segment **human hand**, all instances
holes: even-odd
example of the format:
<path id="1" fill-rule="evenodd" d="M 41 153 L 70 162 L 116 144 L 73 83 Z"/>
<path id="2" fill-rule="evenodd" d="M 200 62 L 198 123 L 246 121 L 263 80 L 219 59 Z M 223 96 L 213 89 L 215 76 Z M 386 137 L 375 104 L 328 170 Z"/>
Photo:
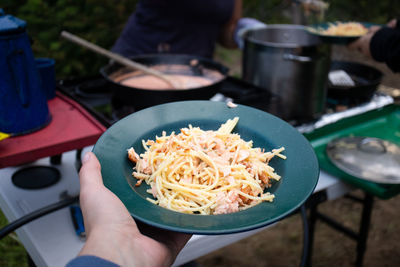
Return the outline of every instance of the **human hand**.
<path id="1" fill-rule="evenodd" d="M 101 174 L 101 167 L 99 162 L 96 157 L 92 152 L 88 152 L 83 159 L 83 163 L 80 173 L 80 201 L 87 236 L 87 240 L 79 255 L 94 255 L 113 262 L 122 266 L 170 266 L 173 262 L 179 252 L 190 238 L 191 235 L 162 230 L 149 226 L 143 225 L 143 232 L 153 236 L 152 238 L 141 233 L 132 217 L 120 199 L 103 185 Z"/>
<path id="2" fill-rule="evenodd" d="M 248 31 L 266 28 L 267 26 L 266 24 L 256 19 L 252 18 L 241 18 L 238 22 L 235 31 L 234 35 L 234 39 L 240 49 L 244 49 L 244 41 L 245 35 Z"/>
<path id="3" fill-rule="evenodd" d="M 371 57 L 370 47 L 370 43 L 373 36 L 376 32 L 382 28 L 381 26 L 371 26 L 368 31 L 368 33 L 348 45 L 348 48 L 352 50 L 356 50 L 360 52 L 369 57 Z M 396 28 L 397 23 L 397 19 L 391 19 L 386 25 L 386 27 L 392 28 Z"/>
<path id="4" fill-rule="evenodd" d="M 381 27 L 379 26 L 374 26 L 370 27 L 367 33 L 367 34 L 364 35 L 348 45 L 348 48 L 352 50 L 356 50 L 367 56 L 371 58 L 370 45 L 371 40 L 373 36 Z"/>
<path id="5" fill-rule="evenodd" d="M 393 19 L 389 21 L 386 25 L 391 28 L 396 28 L 397 20 L 398 19 Z"/>

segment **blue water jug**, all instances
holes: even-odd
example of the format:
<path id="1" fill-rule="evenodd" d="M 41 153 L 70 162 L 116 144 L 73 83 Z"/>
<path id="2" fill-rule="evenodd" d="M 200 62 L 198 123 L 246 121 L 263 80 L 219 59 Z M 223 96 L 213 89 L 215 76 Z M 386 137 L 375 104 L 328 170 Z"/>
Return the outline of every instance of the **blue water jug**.
<path id="1" fill-rule="evenodd" d="M 26 22 L 10 15 L 5 15 L 3 10 L 0 8 L 0 132 L 10 133 L 16 135 L 31 132 L 41 128 L 48 124 L 51 119 L 45 94 L 41 87 L 41 82 L 33 54 L 28 36 L 26 32 Z"/>

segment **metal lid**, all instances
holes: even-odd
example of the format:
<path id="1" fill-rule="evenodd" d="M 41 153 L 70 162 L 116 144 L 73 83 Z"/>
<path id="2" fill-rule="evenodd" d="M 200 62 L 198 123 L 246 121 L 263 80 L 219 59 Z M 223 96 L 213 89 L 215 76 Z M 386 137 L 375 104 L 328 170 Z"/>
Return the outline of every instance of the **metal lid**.
<path id="1" fill-rule="evenodd" d="M 369 137 L 343 137 L 331 141 L 327 146 L 326 152 L 332 163 L 341 170 L 355 177 L 378 183 L 393 184 L 400 184 L 400 146 L 382 139 Z"/>
<path id="2" fill-rule="evenodd" d="M 249 30 L 245 33 L 245 41 L 262 47 L 275 48 L 286 48 L 290 49 L 306 47 L 315 47 L 321 44 L 321 42 L 319 38 L 311 34 L 307 31 L 305 26 L 301 25 L 285 24 L 274 24 L 272 25 L 268 25 L 264 28 L 257 28 Z"/>
<path id="3" fill-rule="evenodd" d="M 26 22 L 22 20 L 11 15 L 5 15 L 4 10 L 0 8 L 0 34 L 19 32 L 25 31 L 26 27 Z"/>

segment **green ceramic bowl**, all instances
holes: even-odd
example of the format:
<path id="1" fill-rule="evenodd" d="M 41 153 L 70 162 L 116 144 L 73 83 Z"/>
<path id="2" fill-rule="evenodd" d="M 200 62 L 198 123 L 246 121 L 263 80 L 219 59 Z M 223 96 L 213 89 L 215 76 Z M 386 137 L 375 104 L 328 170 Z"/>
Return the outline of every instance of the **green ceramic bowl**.
<path id="1" fill-rule="evenodd" d="M 119 121 L 112 126 L 100 137 L 93 150 L 102 165 L 102 173 L 105 186 L 119 197 L 134 218 L 150 225 L 164 229 L 194 234 L 225 234 L 246 231 L 268 225 L 281 219 L 298 209 L 312 193 L 316 185 L 319 175 L 319 168 L 317 159 L 313 149 L 307 140 L 294 128 L 284 121 L 260 110 L 241 105 L 235 108 L 228 108 L 225 103 L 208 101 L 186 101 L 165 104 L 152 107 L 132 114 Z M 253 140 L 255 147 L 260 147 L 269 150 L 284 146 L 287 159 L 273 158 L 270 163 L 282 177 L 280 181 L 273 184 L 269 191 L 275 194 L 274 202 L 264 202 L 246 210 L 230 214 L 212 215 L 199 215 L 185 214 L 169 210 L 156 205 L 146 200 L 150 195 L 146 193 L 147 185 L 143 183 L 140 187 L 135 187 L 136 179 L 131 175 L 134 164 L 127 159 L 127 149 L 133 146 L 136 151 L 140 153 L 144 151 L 141 145 L 141 140 L 154 139 L 156 135 L 160 136 L 163 130 L 169 134 L 173 131 L 179 132 L 180 128 L 186 127 L 191 124 L 204 130 L 217 130 L 221 124 L 236 116 L 240 119 L 234 130 L 246 141 Z"/>
<path id="2" fill-rule="evenodd" d="M 322 42 L 333 44 L 344 45 L 346 45 L 356 40 L 362 36 L 363 35 L 351 36 L 339 36 L 322 34 L 322 31 L 328 29 L 330 25 L 334 25 L 338 22 L 323 22 L 325 23 L 315 24 L 308 27 L 307 28 L 308 32 L 312 34 L 316 35 L 320 38 Z M 381 25 L 363 22 L 359 22 L 367 28 L 369 28 L 373 26 L 381 26 Z"/>

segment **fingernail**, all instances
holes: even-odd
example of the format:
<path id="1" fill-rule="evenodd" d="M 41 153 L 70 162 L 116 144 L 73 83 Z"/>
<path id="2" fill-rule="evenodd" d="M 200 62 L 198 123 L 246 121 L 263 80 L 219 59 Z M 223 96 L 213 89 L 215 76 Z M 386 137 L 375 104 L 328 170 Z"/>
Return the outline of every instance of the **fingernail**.
<path id="1" fill-rule="evenodd" d="M 82 160 L 82 163 L 87 163 L 85 162 L 89 161 L 90 157 L 90 152 L 87 152 L 84 156 Z"/>

